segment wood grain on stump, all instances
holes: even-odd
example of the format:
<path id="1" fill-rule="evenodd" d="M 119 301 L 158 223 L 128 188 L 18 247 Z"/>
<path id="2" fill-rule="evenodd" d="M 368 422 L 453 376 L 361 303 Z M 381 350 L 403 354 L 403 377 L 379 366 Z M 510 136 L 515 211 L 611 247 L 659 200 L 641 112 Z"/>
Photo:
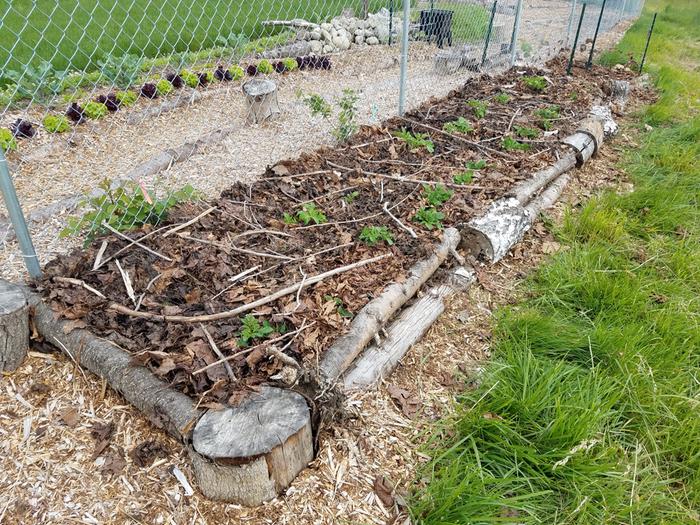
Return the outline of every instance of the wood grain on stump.
<path id="1" fill-rule="evenodd" d="M 243 91 L 246 96 L 246 121 L 249 123 L 260 123 L 272 117 L 280 112 L 277 95 L 277 87 L 275 83 L 269 80 L 263 79 L 253 79 L 243 84 Z"/>
<path id="2" fill-rule="evenodd" d="M 4 370 L 12 371 L 18 368 L 26 356 L 29 346 L 29 309 L 27 301 L 21 288 L 0 278 L 0 373 Z"/>

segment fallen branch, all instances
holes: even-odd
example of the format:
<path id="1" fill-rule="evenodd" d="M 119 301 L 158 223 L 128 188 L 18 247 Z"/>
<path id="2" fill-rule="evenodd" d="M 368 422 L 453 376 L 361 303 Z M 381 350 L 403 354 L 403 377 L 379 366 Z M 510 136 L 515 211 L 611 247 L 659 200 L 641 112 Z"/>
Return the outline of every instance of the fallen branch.
<path id="1" fill-rule="evenodd" d="M 217 208 L 213 206 L 203 212 L 192 219 L 169 230 L 164 233 L 162 237 L 167 237 L 172 234 L 186 228 L 195 223 L 205 216 L 214 211 Z"/>
<path id="2" fill-rule="evenodd" d="M 409 233 L 413 238 L 418 238 L 418 237 L 414 230 L 407 226 L 403 224 L 404 223 L 390 212 L 389 208 L 389 204 L 388 200 L 384 205 L 383 209 L 389 216 L 391 218 L 403 229 Z"/>
<path id="3" fill-rule="evenodd" d="M 200 327 L 204 333 L 208 341 L 210 346 L 219 359 L 224 361 L 222 363 L 228 375 L 231 382 L 235 384 L 237 380 L 235 375 L 229 364 L 225 359 L 225 357 L 220 350 L 211 335 L 206 329 L 203 324 L 200 323 Z"/>
<path id="4" fill-rule="evenodd" d="M 98 290 L 92 287 L 83 281 L 79 279 L 64 277 L 53 277 L 53 281 L 63 283 L 70 284 L 81 287 L 89 291 L 95 295 L 103 299 L 107 298 Z"/>
<path id="5" fill-rule="evenodd" d="M 232 310 L 211 314 L 193 316 L 171 315 L 165 315 L 136 311 L 114 302 L 110 303 L 107 308 L 118 313 L 132 317 L 176 323 L 195 323 L 208 322 L 235 317 L 285 296 L 296 292 L 302 285 L 309 286 L 322 281 L 327 278 L 370 264 L 391 256 L 391 252 L 373 258 L 367 259 L 322 273 L 295 284 L 284 288 L 250 303 L 246 304 Z"/>
<path id="6" fill-rule="evenodd" d="M 132 285 L 131 280 L 128 274 L 122 267 L 118 259 L 116 259 L 115 262 L 117 268 L 122 278 L 128 296 L 132 301 L 135 307 L 137 306 L 137 302 L 134 290 Z"/>
<path id="7" fill-rule="evenodd" d="M 169 262 L 172 262 L 172 259 L 146 246 L 139 241 L 135 241 L 117 230 L 110 225 L 106 222 L 103 222 L 103 226 L 119 237 L 132 243 L 131 245 L 135 245 L 148 252 L 160 258 Z M 104 261 L 105 263 L 108 261 Z"/>

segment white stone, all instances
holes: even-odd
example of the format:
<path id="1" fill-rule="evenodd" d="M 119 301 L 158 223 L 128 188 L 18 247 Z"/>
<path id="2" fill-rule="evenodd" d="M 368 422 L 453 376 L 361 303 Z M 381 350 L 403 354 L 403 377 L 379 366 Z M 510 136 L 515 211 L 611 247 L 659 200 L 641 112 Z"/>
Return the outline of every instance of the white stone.
<path id="1" fill-rule="evenodd" d="M 364 42 L 364 36 L 360 35 L 356 35 L 354 39 L 355 44 L 363 44 Z"/>
<path id="2" fill-rule="evenodd" d="M 329 31 L 333 28 L 332 24 L 328 23 L 322 23 L 320 26 L 320 28 L 324 30 Z"/>
<path id="3" fill-rule="evenodd" d="M 309 34 L 309 36 L 310 40 L 314 40 L 317 41 L 321 39 L 321 35 L 320 31 L 311 31 Z"/>
<path id="4" fill-rule="evenodd" d="M 339 35 L 339 36 L 333 38 L 333 42 L 334 46 L 338 48 L 340 51 L 349 49 L 350 45 L 350 41 L 348 39 L 344 37 Z"/>
<path id="5" fill-rule="evenodd" d="M 320 40 L 313 40 L 309 42 L 311 52 L 314 53 L 321 53 L 323 50 L 324 45 L 323 44 Z"/>
<path id="6" fill-rule="evenodd" d="M 334 47 L 332 45 L 328 44 L 327 44 L 323 46 L 322 51 L 324 53 L 330 53 L 334 51 Z"/>
<path id="7" fill-rule="evenodd" d="M 332 42 L 332 37 L 331 33 L 327 30 L 326 29 L 322 29 L 321 33 L 322 39 L 329 43 Z"/>
<path id="8" fill-rule="evenodd" d="M 366 43 L 369 45 L 375 45 L 379 44 L 379 39 L 377 38 L 378 37 L 372 36 L 366 39 Z"/>

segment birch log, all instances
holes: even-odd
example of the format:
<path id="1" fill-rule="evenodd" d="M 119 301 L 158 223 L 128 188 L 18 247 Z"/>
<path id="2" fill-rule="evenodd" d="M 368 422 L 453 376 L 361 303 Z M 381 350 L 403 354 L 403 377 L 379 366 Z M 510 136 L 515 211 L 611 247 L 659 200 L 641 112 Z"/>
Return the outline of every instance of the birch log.
<path id="1" fill-rule="evenodd" d="M 309 409 L 303 397 L 293 391 L 263 386 L 260 392 L 254 393 L 239 406 L 218 411 L 209 411 L 199 421 L 194 430 L 190 453 L 200 489 L 208 498 L 252 506 L 274 498 L 278 493 L 289 485 L 296 476 L 313 458 L 313 443 Z"/>
<path id="2" fill-rule="evenodd" d="M 447 300 L 458 291 L 463 291 L 475 280 L 474 270 L 459 267 L 452 274 L 451 278 L 446 282 L 432 288 L 412 305 L 404 310 L 392 324 L 387 331 L 387 337 L 381 345 L 373 345 L 367 348 L 355 362 L 344 378 L 344 386 L 345 390 L 367 389 L 375 385 L 383 378 L 390 374 L 413 345 L 420 341 L 424 335 L 443 312 L 445 308 Z"/>
<path id="3" fill-rule="evenodd" d="M 460 233 L 454 228 L 447 228 L 443 234 L 443 240 L 431 256 L 417 263 L 412 267 L 406 280 L 402 283 L 394 283 L 386 287 L 382 294 L 370 302 L 356 315 L 347 333 L 339 337 L 325 353 L 321 361 L 319 368 L 321 379 L 327 382 L 335 382 L 365 347 L 375 336 L 381 328 L 393 315 L 399 309 L 413 296 L 458 245 L 460 240 Z"/>
<path id="4" fill-rule="evenodd" d="M 29 309 L 27 301 L 21 288 L 0 278 L 0 372 L 16 370 L 20 366 L 27 354 L 29 346 Z"/>
<path id="5" fill-rule="evenodd" d="M 569 152 L 552 165 L 535 173 L 531 178 L 519 183 L 509 192 L 509 196 L 514 197 L 520 204 L 524 206 L 547 185 L 560 175 L 576 166 L 576 156 L 574 152 Z"/>

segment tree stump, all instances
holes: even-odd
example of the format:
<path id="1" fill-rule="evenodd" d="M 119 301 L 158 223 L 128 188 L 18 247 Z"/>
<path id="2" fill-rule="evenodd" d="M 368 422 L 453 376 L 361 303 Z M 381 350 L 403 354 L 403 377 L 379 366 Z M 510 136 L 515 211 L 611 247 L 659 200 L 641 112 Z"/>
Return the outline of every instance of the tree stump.
<path id="1" fill-rule="evenodd" d="M 249 123 L 260 123 L 272 117 L 280 112 L 277 96 L 277 87 L 275 83 L 269 80 L 263 79 L 253 79 L 243 84 L 243 91 L 246 96 L 246 121 Z"/>
<path id="2" fill-rule="evenodd" d="M 303 397 L 293 391 L 263 386 L 260 392 L 253 393 L 240 406 L 206 413 L 195 426 L 190 454 L 199 487 L 205 496 L 212 499 L 252 506 L 274 498 L 282 490 L 288 487 L 297 474 L 313 459 L 313 443 L 309 409 Z"/>
<path id="3" fill-rule="evenodd" d="M 4 370 L 12 371 L 18 368 L 26 356 L 29 345 L 29 309 L 27 301 L 21 288 L 0 278 L 0 373 Z"/>

